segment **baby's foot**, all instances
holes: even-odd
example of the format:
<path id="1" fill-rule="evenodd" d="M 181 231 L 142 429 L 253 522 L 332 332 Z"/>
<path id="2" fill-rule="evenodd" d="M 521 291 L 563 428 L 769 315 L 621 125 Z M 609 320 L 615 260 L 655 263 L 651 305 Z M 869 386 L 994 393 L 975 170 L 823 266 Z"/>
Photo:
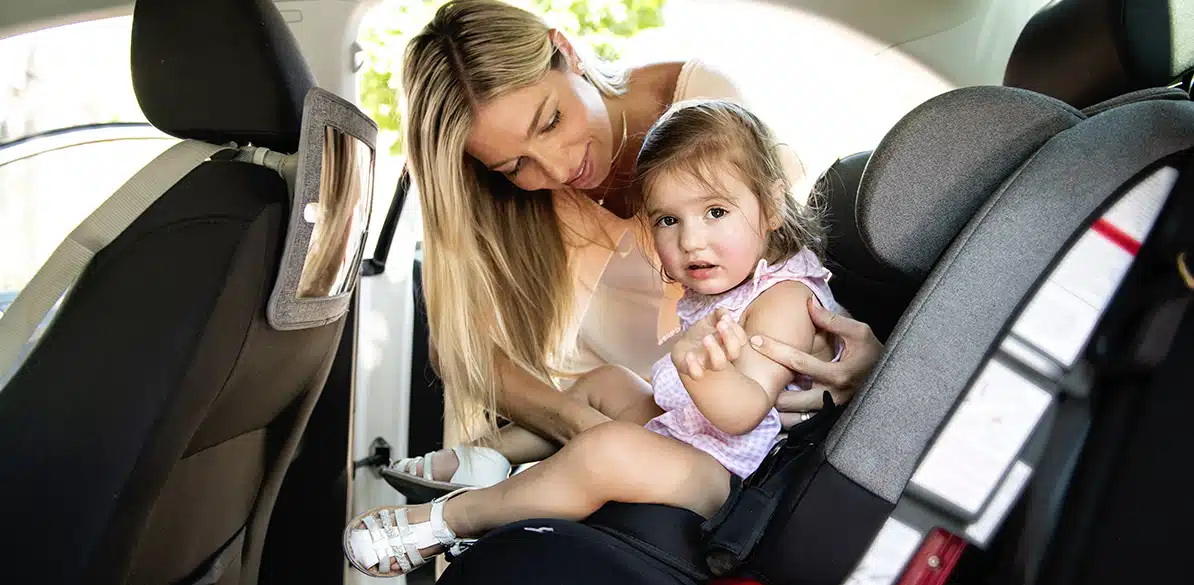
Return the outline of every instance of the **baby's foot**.
<path id="1" fill-rule="evenodd" d="M 432 561 L 435 557 L 464 542 L 454 528 L 459 525 L 468 528 L 465 511 L 454 499 L 458 496 L 478 493 L 464 487 L 436 499 L 432 503 L 408 506 L 376 508 L 359 515 L 348 523 L 343 535 L 344 551 L 352 566 L 366 574 L 381 577 L 405 574 Z"/>
<path id="2" fill-rule="evenodd" d="M 430 519 L 431 504 L 422 504 L 404 508 L 407 518 L 407 522 L 412 526 L 419 524 L 427 523 Z M 420 555 L 423 559 L 430 560 L 446 551 L 443 544 L 437 542 L 428 546 L 423 546 L 418 549 Z M 401 563 L 396 557 L 392 557 L 389 571 L 391 575 L 403 573 Z M 361 521 L 352 528 L 359 530 L 368 530 L 365 522 Z M 404 551 L 393 551 L 398 554 L 405 554 Z"/>

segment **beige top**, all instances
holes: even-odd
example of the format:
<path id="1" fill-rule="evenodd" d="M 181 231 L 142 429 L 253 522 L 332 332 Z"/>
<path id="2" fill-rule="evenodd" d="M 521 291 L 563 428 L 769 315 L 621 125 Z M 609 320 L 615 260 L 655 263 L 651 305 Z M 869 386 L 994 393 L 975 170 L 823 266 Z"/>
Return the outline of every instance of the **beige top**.
<path id="1" fill-rule="evenodd" d="M 636 219 L 621 219 L 586 198 L 578 203 L 570 197 L 558 196 L 557 206 L 565 237 L 572 242 L 572 263 L 577 281 L 577 306 L 583 307 L 577 339 L 577 354 L 566 364 L 570 370 L 585 371 L 604 364 L 623 365 L 649 380 L 653 363 L 670 351 L 674 338 L 668 339 L 679 327 L 674 305 L 683 293 L 678 284 L 665 285 L 658 270 L 658 261 L 648 234 L 644 234 Z M 699 98 L 723 98 L 741 101 L 741 95 L 727 77 L 698 60 L 692 60 L 683 64 L 672 101 Z M 636 233 L 645 235 L 640 246 Z"/>

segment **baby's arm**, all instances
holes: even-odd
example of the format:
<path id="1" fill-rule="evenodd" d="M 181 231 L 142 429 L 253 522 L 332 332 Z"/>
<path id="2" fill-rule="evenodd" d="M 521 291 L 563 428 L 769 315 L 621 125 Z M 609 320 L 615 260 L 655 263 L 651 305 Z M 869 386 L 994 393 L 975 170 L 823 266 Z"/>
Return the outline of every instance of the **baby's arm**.
<path id="1" fill-rule="evenodd" d="M 778 394 L 796 377 L 792 371 L 760 354 L 747 344 L 731 366 L 720 370 L 705 371 L 697 378 L 690 377 L 682 368 L 680 376 L 695 405 L 710 422 L 726 433 L 738 435 L 751 431 L 759 424 L 774 405 Z M 806 308 L 807 299 L 814 294 L 806 285 L 789 280 L 771 287 L 752 302 L 743 315 L 742 326 L 748 336 L 761 335 L 771 337 L 803 351 L 811 351 L 815 330 Z"/>

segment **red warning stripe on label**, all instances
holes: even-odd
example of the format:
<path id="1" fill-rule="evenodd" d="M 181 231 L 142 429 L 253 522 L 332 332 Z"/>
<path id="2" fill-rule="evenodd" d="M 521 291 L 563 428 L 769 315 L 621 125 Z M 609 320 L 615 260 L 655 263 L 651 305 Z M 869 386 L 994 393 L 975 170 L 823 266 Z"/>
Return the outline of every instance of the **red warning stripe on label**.
<path id="1" fill-rule="evenodd" d="M 1105 218 L 1101 218 L 1092 225 L 1091 229 L 1133 256 L 1137 254 L 1141 246 L 1139 241 L 1114 225 Z"/>

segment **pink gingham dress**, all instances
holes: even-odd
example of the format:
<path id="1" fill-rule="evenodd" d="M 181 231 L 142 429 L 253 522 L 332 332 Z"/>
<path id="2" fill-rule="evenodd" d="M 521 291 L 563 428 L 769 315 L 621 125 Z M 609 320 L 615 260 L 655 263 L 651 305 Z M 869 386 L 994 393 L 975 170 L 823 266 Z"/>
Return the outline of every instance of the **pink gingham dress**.
<path id="1" fill-rule="evenodd" d="M 711 455 L 735 475 L 745 478 L 755 471 L 771 449 L 781 429 L 779 414 L 773 407 L 757 427 L 745 434 L 736 436 L 723 432 L 708 421 L 695 405 L 684 387 L 669 354 L 654 363 L 652 381 L 655 402 L 666 412 L 647 423 L 646 429 L 691 445 Z M 760 260 L 751 280 L 721 295 L 707 296 L 687 290 L 676 306 L 683 330 L 721 306 L 728 309 L 736 322 L 751 302 L 771 286 L 784 281 L 798 281 L 809 287 L 823 306 L 834 311 L 840 310 L 828 286 L 830 274 L 813 253 L 805 249 L 788 260 L 772 268 L 765 260 Z M 802 376 L 786 387 L 784 391 L 802 391 L 809 387 L 809 380 Z M 807 310 L 803 305 L 791 310 Z M 840 347 L 833 361 L 840 358 Z"/>

